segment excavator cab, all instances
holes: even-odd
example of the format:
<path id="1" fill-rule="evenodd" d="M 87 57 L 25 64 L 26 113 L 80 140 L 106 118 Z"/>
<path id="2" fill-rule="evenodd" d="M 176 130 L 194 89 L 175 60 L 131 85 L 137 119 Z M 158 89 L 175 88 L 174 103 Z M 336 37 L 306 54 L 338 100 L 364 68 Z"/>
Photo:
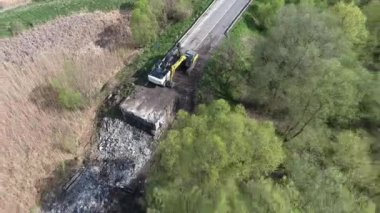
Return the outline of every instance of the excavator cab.
<path id="1" fill-rule="evenodd" d="M 196 52 L 192 50 L 188 50 L 185 54 L 187 58 L 186 62 L 185 63 L 186 68 L 186 72 L 189 76 L 190 75 L 195 66 L 197 60 L 199 56 Z"/>

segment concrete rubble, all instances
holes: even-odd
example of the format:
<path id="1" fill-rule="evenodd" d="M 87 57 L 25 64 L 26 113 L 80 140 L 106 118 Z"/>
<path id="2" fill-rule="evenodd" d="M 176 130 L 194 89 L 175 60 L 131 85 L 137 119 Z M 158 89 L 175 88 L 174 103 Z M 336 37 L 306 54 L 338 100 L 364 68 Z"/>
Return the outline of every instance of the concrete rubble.
<path id="1" fill-rule="evenodd" d="M 45 212 L 54 212 L 58 213 L 71 212 L 103 212 L 116 211 L 118 212 L 127 210 L 128 206 L 125 205 L 123 199 L 130 194 L 136 192 L 135 185 L 136 181 L 139 181 L 139 174 L 147 164 L 153 153 L 155 142 L 153 136 L 118 119 L 105 117 L 102 122 L 99 134 L 98 147 L 98 159 L 94 162 L 83 169 L 73 181 L 66 188 L 65 192 L 53 203 L 46 207 Z M 127 212 L 138 212 L 135 210 L 131 210 Z"/>
<path id="2" fill-rule="evenodd" d="M 164 129 L 166 129 L 169 125 L 174 116 L 176 108 L 177 97 L 176 93 L 172 90 L 168 88 L 157 87 L 155 88 L 142 87 L 138 87 L 138 91 L 132 96 L 127 98 L 126 100 L 121 103 L 120 108 L 127 123 L 131 123 L 135 126 L 146 131 L 151 133 L 157 138 L 160 136 Z"/>

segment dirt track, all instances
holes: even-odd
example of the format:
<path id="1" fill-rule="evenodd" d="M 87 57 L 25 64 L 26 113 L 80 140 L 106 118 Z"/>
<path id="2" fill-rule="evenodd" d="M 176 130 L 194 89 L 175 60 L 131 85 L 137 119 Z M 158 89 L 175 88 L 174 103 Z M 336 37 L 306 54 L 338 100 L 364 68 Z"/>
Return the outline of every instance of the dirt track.
<path id="1" fill-rule="evenodd" d="M 116 46 L 128 45 L 130 32 L 128 26 L 129 16 L 116 11 L 107 13 L 80 14 L 55 20 L 13 38 L 5 39 L 0 39 L 0 115 L 1 119 L 0 150 L 0 212 L 26 212 L 38 202 L 39 196 L 53 176 L 54 171 L 63 161 L 73 159 L 75 155 L 62 152 L 57 145 L 64 135 L 73 133 L 81 142 L 85 143 L 89 141 L 93 124 L 94 112 L 94 107 L 78 112 L 65 112 L 42 103 L 48 102 L 46 94 L 41 90 L 48 80 L 61 73 L 65 70 L 65 64 L 68 60 L 83 77 L 83 84 L 95 92 L 99 91 L 103 84 L 124 66 L 138 52 L 127 48 L 122 51 L 114 50 Z"/>

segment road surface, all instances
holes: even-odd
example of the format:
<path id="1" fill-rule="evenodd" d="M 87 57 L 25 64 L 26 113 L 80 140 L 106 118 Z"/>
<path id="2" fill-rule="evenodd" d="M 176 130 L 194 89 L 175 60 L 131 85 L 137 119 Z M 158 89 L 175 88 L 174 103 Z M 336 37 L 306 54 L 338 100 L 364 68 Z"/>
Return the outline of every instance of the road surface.
<path id="1" fill-rule="evenodd" d="M 179 42 L 185 50 L 198 50 L 206 45 L 210 45 L 210 37 L 214 45 L 218 43 L 224 37 L 227 30 L 234 22 L 236 18 L 237 18 L 250 2 L 250 0 L 215 0 L 213 4 L 209 8 L 198 20 L 193 26 L 183 37 Z"/>

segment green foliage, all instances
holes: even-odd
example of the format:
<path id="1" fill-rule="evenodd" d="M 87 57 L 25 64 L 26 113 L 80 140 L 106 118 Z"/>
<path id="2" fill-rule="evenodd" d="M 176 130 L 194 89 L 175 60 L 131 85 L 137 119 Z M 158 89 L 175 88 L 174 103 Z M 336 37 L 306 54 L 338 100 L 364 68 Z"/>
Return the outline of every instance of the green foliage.
<path id="1" fill-rule="evenodd" d="M 258 33 L 251 19 L 251 13 L 255 12 L 252 9 L 244 15 L 242 21 L 238 22 L 224 42 L 208 63 L 206 69 L 203 74 L 201 82 L 201 88 L 199 94 L 200 98 L 206 102 L 214 97 L 221 98 L 233 102 L 241 101 L 241 97 L 245 96 L 247 92 L 247 87 L 246 80 L 252 65 L 252 55 L 251 51 L 254 47 Z"/>
<path id="2" fill-rule="evenodd" d="M 202 81 L 202 86 L 204 90 L 211 91 L 217 97 L 223 98 L 229 101 L 234 101 L 239 100 L 240 97 L 243 96 L 245 89 L 245 85 L 244 83 L 247 76 L 250 65 L 250 56 L 242 50 L 245 50 L 236 42 L 232 36 L 227 42 L 223 44 L 219 51 L 214 55 L 212 59 L 209 63 L 204 74 Z M 210 92 L 203 92 L 206 94 L 210 94 Z"/>
<path id="3" fill-rule="evenodd" d="M 250 181 L 244 185 L 243 190 L 249 196 L 245 196 L 251 199 L 247 202 L 252 210 L 249 212 L 257 212 L 261 213 L 272 212 L 281 213 L 296 212 L 300 212 L 299 207 L 297 202 L 300 198 L 300 194 L 295 187 L 291 184 L 277 183 L 269 179 L 262 179 L 258 181 Z"/>
<path id="4" fill-rule="evenodd" d="M 280 129 L 285 134 L 286 138 L 297 136 L 310 122 L 331 120 L 337 123 L 345 123 L 357 118 L 358 104 L 362 96 L 359 92 L 358 87 L 361 81 L 361 70 L 356 63 L 356 59 L 350 49 L 350 42 L 345 40 L 335 20 L 330 16 L 311 7 L 302 5 L 298 6 L 291 5 L 283 8 L 277 17 L 275 25 L 270 29 L 266 38 L 257 44 L 254 50 L 255 57 L 254 66 L 250 72 L 249 83 L 252 95 L 246 98 L 265 109 L 266 113 L 281 121 L 286 121 Z"/>
<path id="5" fill-rule="evenodd" d="M 302 212 L 324 212 L 328 213 L 345 212 L 375 212 L 375 206 L 367 197 L 357 194 L 347 183 L 347 177 L 335 167 L 321 168 L 318 163 L 313 160 L 313 156 L 308 155 L 306 152 L 301 155 L 294 154 L 287 160 L 286 167 L 289 171 L 291 182 L 294 185 L 301 195 L 298 201 L 303 210 Z"/>
<path id="6" fill-rule="evenodd" d="M 354 186 L 361 189 L 366 188 L 369 190 L 373 187 L 376 177 L 379 174 L 370 156 L 370 151 L 371 139 L 362 133 L 356 133 L 349 131 L 336 132 L 325 128 L 316 127 L 312 128 L 306 128 L 304 132 L 298 137 L 286 144 L 286 146 L 291 152 L 300 155 L 306 154 L 308 156 L 318 165 L 322 165 L 326 167 L 338 169 L 347 179 L 345 183 L 349 183 L 349 186 Z"/>
<path id="7" fill-rule="evenodd" d="M 79 92 L 73 89 L 74 88 L 66 87 L 62 86 L 58 81 L 53 81 L 51 85 L 52 85 L 52 87 L 58 95 L 57 100 L 60 106 L 61 106 L 66 109 L 71 110 L 75 110 L 83 108 L 85 104 L 85 99 L 83 95 Z"/>
<path id="8" fill-rule="evenodd" d="M 10 28 L 9 31 L 13 34 L 11 35 L 15 36 L 21 33 L 25 28 L 24 24 L 21 22 L 17 20 L 15 21 L 10 24 Z"/>
<path id="9" fill-rule="evenodd" d="M 366 28 L 366 17 L 362 12 L 359 7 L 353 4 L 354 3 L 346 4 L 342 2 L 339 2 L 332 8 L 333 12 L 338 18 L 338 20 L 341 25 L 343 30 L 344 30 L 345 34 L 348 38 L 353 44 L 365 44 L 367 40 L 368 36 L 368 32 Z"/>
<path id="10" fill-rule="evenodd" d="M 181 212 L 188 204 L 194 208 L 215 209 L 226 204 L 230 205 L 230 202 L 223 204 L 226 199 L 236 199 L 233 194 L 236 181 L 251 179 L 266 175 L 275 170 L 284 158 L 281 143 L 275 135 L 273 124 L 266 122 L 258 122 L 248 118 L 244 109 L 239 106 L 232 109 L 225 101 L 219 100 L 207 106 L 201 104 L 195 116 L 182 111 L 179 114 L 173 128 L 159 146 L 155 168 L 150 178 L 149 189 L 149 198 L 150 206 L 164 212 L 176 212 L 169 209 L 178 207 L 177 212 Z M 219 191 L 221 184 L 225 187 Z"/>
<path id="11" fill-rule="evenodd" d="M 375 212 L 378 201 L 376 197 L 380 192 L 380 174 L 377 160 L 379 154 L 374 152 L 380 145 L 362 130 L 340 130 L 344 127 L 357 128 L 353 123 L 361 125 L 357 122 L 361 117 L 375 126 L 379 124 L 380 94 L 379 77 L 376 72 L 370 73 L 362 67 L 357 57 L 358 45 L 362 45 L 367 38 L 353 28 L 363 29 L 363 15 L 358 8 L 352 4 L 337 3 L 334 7 L 325 11 L 310 6 L 302 1 L 300 5 L 287 5 L 279 12 L 272 27 L 261 38 L 239 45 L 239 41 L 246 41 L 243 35 L 230 38 L 212 60 L 204 78 L 204 84 L 218 97 L 224 97 L 230 101 L 247 103 L 263 115 L 268 115 L 275 120 L 279 131 L 285 140 L 286 160 L 277 171 L 268 178 L 258 175 L 251 179 L 233 182 L 229 179 L 219 186 L 215 193 L 221 196 L 213 199 L 206 195 L 199 199 L 208 203 L 218 203 L 222 212 Z M 352 10 L 352 18 L 344 12 Z M 341 21 L 347 21 L 346 26 Z"/>
<path id="12" fill-rule="evenodd" d="M 366 77 L 365 72 L 359 65 L 355 56 L 351 49 L 351 42 L 345 39 L 335 18 L 312 7 L 304 5 L 287 5 L 279 12 L 275 24 L 267 33 L 265 38 L 259 39 L 251 50 L 253 54 L 245 54 L 244 49 L 248 46 L 245 42 L 243 47 L 227 41 L 226 48 L 221 50 L 211 62 L 209 68 L 204 77 L 204 84 L 215 93 L 217 97 L 221 97 L 234 101 L 241 101 L 252 104 L 266 114 L 271 116 L 279 121 L 280 130 L 287 138 L 296 137 L 308 125 L 313 122 L 328 122 L 336 124 L 345 124 L 358 118 L 359 103 L 363 95 L 360 90 Z"/>
<path id="13" fill-rule="evenodd" d="M 378 192 L 375 180 L 379 173 L 378 169 L 370 157 L 370 139 L 361 133 L 356 133 L 349 131 L 336 132 L 325 128 L 315 127 L 313 128 L 308 128 L 298 137 L 286 144 L 288 152 L 288 158 L 284 165 L 289 176 L 289 180 L 294 184 L 301 195 L 299 202 L 306 212 L 375 212 L 375 206 L 366 193 L 371 194 Z"/>
<path id="14" fill-rule="evenodd" d="M 256 0 L 253 5 L 254 5 L 255 12 L 254 14 L 262 26 L 268 27 L 272 25 L 273 21 L 276 16 L 278 11 L 282 8 L 286 1 L 282 0 Z"/>
<path id="15" fill-rule="evenodd" d="M 367 18 L 367 27 L 370 33 L 369 39 L 367 44 L 363 52 L 365 53 L 363 59 L 364 57 L 364 62 L 366 66 L 369 69 L 373 71 L 380 71 L 380 15 L 380 1 L 371 1 L 370 3 L 363 8 L 363 13 L 364 12 Z"/>
<path id="16" fill-rule="evenodd" d="M 51 85 L 54 90 L 58 94 L 57 101 L 63 108 L 70 110 L 75 110 L 83 108 L 86 105 L 87 99 L 82 91 L 80 91 L 80 84 L 84 84 L 83 81 L 87 79 L 80 79 L 70 63 L 66 63 L 65 67 L 65 71 L 61 74 L 57 76 L 51 81 Z"/>
<path id="17" fill-rule="evenodd" d="M 138 45 L 142 46 L 146 44 L 148 44 L 156 40 L 157 35 L 159 27 L 158 23 L 155 16 L 152 11 L 148 0 L 140 0 L 135 3 L 134 11 L 133 9 L 131 20 L 131 28 L 134 40 Z"/>
<path id="18" fill-rule="evenodd" d="M 167 21 L 171 20 L 175 22 L 183 21 L 189 18 L 192 14 L 193 9 L 197 6 L 197 1 L 183 0 L 167 0 L 163 1 L 159 0 L 137 0 L 134 5 L 134 8 L 132 12 L 131 26 L 133 37 L 137 45 L 144 46 L 152 43 L 156 40 L 161 29 L 163 29 L 168 25 Z"/>
<path id="19" fill-rule="evenodd" d="M 374 79 L 370 79 L 365 86 L 364 91 L 365 91 L 365 95 L 361 103 L 361 111 L 363 119 L 373 126 L 380 126 L 380 73 L 375 73 L 372 75 Z"/>
<path id="20" fill-rule="evenodd" d="M 11 28 L 12 23 L 18 22 L 22 24 L 25 28 L 21 30 L 23 30 L 46 22 L 60 16 L 70 15 L 71 13 L 81 11 L 88 11 L 90 12 L 98 10 L 107 11 L 117 9 L 126 1 L 124 0 L 106 0 L 108 1 L 100 0 L 63 0 L 65 1 L 57 0 L 47 0 L 45 1 L 34 2 L 27 5 L 0 13 L 0 37 L 5 37 L 13 35 Z"/>
<path id="21" fill-rule="evenodd" d="M 61 105 L 65 108 L 70 110 L 74 110 L 82 108 L 85 104 L 84 98 L 81 93 L 70 88 L 56 88 L 56 89 L 58 93 L 58 100 Z"/>

